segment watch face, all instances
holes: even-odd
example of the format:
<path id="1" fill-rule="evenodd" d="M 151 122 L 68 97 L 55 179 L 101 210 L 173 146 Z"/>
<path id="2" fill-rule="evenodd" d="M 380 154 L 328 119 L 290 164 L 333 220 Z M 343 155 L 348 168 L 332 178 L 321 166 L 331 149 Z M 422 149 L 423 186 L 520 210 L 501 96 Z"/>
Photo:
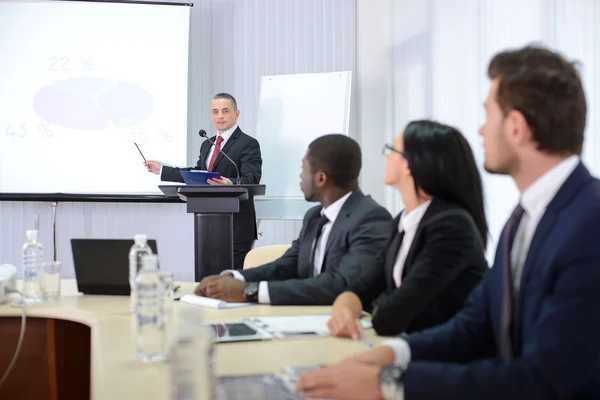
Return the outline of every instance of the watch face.
<path id="1" fill-rule="evenodd" d="M 401 381 L 403 371 L 401 367 L 397 366 L 390 365 L 382 368 L 379 375 L 379 380 L 381 393 L 384 400 L 392 400 L 396 399 Z"/>
<path id="2" fill-rule="evenodd" d="M 257 282 L 251 282 L 246 285 L 244 289 L 244 295 L 246 299 L 250 301 L 254 301 L 256 298 L 258 294 L 258 290 L 259 286 Z"/>
<path id="3" fill-rule="evenodd" d="M 382 368 L 380 375 L 380 381 L 383 383 L 400 383 L 403 373 L 403 369 L 399 366 L 389 365 L 391 366 L 386 366 Z"/>

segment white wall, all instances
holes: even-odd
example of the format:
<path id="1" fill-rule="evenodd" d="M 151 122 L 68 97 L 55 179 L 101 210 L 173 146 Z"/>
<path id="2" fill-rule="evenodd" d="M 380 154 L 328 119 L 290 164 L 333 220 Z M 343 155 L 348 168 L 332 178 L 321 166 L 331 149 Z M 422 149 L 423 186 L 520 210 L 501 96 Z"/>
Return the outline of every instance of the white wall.
<path id="1" fill-rule="evenodd" d="M 257 119 L 261 76 L 269 75 L 354 70 L 355 45 L 354 36 L 355 13 L 354 0 L 196 0 L 192 13 L 194 19 L 192 23 L 192 65 L 198 67 L 199 90 L 194 89 L 192 96 L 196 97 L 192 111 L 196 118 L 192 123 L 196 129 L 205 128 L 209 133 L 213 129 L 209 117 L 210 102 L 213 94 L 224 91 L 236 97 L 241 113 L 238 125 L 247 133 L 253 135 Z M 192 135 L 193 142 L 192 151 L 196 161 L 200 139 Z"/>
<path id="2" fill-rule="evenodd" d="M 393 122 L 394 112 L 393 89 L 393 53 L 392 49 L 393 31 L 393 19 L 391 18 L 394 0 L 356 0 L 356 76 L 355 83 L 356 103 L 354 119 L 356 128 L 355 135 L 361 146 L 363 161 L 361 180 L 361 188 L 381 204 L 392 204 L 393 192 L 383 184 L 383 174 L 385 163 L 385 159 L 382 154 L 383 144 L 390 142 L 395 135 Z"/>

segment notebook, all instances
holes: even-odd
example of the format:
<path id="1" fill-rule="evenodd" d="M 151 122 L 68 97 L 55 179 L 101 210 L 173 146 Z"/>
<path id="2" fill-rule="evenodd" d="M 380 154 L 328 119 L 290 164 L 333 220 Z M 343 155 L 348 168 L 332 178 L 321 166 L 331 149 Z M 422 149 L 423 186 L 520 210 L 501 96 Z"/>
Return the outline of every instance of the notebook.
<path id="1" fill-rule="evenodd" d="M 331 317 L 329 313 L 324 315 L 307 315 L 293 316 L 271 317 L 249 318 L 247 320 L 264 330 L 272 334 L 286 336 L 314 334 L 312 335 L 328 335 L 329 331 L 327 323 Z M 372 328 L 372 323 L 368 320 L 360 320 L 363 329 L 368 329 Z"/>
<path id="2" fill-rule="evenodd" d="M 222 309 L 235 308 L 246 307 L 256 305 L 255 303 L 237 303 L 227 302 L 222 300 L 216 299 L 200 296 L 193 294 L 187 294 L 180 298 L 181 302 L 198 306 L 217 309 Z"/>

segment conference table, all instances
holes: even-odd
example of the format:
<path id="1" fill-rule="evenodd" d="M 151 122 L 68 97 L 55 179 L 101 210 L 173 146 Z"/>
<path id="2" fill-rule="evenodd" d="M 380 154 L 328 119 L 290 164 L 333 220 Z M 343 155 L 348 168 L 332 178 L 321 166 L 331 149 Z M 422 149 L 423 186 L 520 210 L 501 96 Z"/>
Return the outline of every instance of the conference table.
<path id="1" fill-rule="evenodd" d="M 60 300 L 28 306 L 25 339 L 13 371 L 0 391 L 0 398 L 13 399 L 163 399 L 170 399 L 170 380 L 169 365 L 164 362 L 145 363 L 139 360 L 136 353 L 136 327 L 134 317 L 129 311 L 130 301 L 127 296 L 91 296 L 78 294 L 75 280 L 63 280 Z M 218 376 L 225 376 L 268 373 L 279 374 L 283 365 L 307 365 L 335 363 L 348 356 L 364 351 L 379 341 L 372 330 L 366 330 L 361 342 L 327 336 L 298 336 L 290 338 L 251 342 L 223 343 L 216 344 L 216 368 Z M 249 317 L 286 316 L 331 313 L 331 306 L 276 306 L 258 305 L 249 307 L 230 309 L 199 308 L 204 315 L 206 323 L 219 323 L 237 321 Z M 15 351 L 21 326 L 21 309 L 5 303 L 0 306 L 0 376 L 4 373 Z M 176 297 L 193 292 L 196 283 L 180 282 L 181 287 Z M 177 322 L 178 311 L 183 307 L 193 307 L 176 301 L 173 308 L 173 325 Z"/>

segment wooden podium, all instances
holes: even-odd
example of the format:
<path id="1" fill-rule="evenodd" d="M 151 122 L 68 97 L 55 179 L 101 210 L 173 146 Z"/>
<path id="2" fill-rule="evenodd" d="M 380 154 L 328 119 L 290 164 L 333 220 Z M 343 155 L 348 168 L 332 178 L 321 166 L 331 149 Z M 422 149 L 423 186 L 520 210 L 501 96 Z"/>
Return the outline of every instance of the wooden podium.
<path id="1" fill-rule="evenodd" d="M 218 274 L 224 270 L 233 268 L 233 214 L 239 212 L 240 201 L 252 201 L 253 197 L 265 194 L 266 186 L 261 184 L 251 185 L 159 185 L 160 190 L 168 197 L 177 197 L 187 203 L 187 213 L 194 213 L 195 273 L 195 281 L 198 282 L 206 276 Z"/>

